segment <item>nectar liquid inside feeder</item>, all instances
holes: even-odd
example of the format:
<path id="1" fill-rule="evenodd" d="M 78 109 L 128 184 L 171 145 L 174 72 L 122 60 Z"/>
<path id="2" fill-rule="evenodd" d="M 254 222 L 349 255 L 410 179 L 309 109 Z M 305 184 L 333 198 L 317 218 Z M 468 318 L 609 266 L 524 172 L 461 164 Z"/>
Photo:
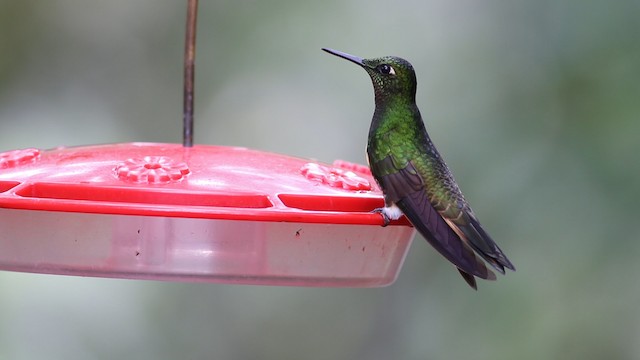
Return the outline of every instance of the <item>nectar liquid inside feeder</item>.
<path id="1" fill-rule="evenodd" d="M 364 166 L 338 161 L 331 165 L 243 148 L 199 145 L 189 148 L 177 144 L 129 143 L 46 150 L 28 149 L 0 153 L 0 269 L 31 272 L 74 275 L 185 281 L 308 286 L 381 286 L 390 284 L 397 277 L 415 230 L 402 220 L 383 228 L 381 216 L 370 212 L 383 205 L 382 194 Z"/>

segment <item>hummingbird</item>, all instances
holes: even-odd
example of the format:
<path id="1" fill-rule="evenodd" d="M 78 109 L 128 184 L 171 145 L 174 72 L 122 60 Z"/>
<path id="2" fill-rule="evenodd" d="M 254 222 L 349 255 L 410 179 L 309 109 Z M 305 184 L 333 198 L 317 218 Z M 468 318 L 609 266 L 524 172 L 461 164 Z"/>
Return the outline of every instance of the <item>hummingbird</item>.
<path id="1" fill-rule="evenodd" d="M 404 215 L 424 238 L 443 256 L 456 267 L 468 285 L 477 290 L 476 277 L 488 280 L 496 280 L 496 274 L 486 266 L 485 262 L 501 274 L 505 274 L 505 268 L 515 271 L 515 267 L 483 228 L 463 195 L 452 174 L 428 135 L 415 99 L 417 83 L 414 67 L 406 60 L 393 56 L 365 59 L 332 49 L 322 48 L 327 52 L 350 61 L 360 66 L 369 74 L 374 87 L 375 109 L 368 136 L 367 155 L 370 171 L 384 194 L 385 206 L 374 210 L 382 216 L 384 226 Z"/>

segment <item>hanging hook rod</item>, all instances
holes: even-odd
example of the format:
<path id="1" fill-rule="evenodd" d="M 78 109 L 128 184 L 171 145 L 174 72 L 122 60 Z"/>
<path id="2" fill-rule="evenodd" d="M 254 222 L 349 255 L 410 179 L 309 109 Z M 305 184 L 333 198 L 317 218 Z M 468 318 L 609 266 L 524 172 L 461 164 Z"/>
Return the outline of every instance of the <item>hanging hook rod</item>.
<path id="1" fill-rule="evenodd" d="M 195 51 L 196 29 L 197 14 L 198 0 L 188 0 L 187 11 L 187 19 L 185 43 L 184 62 L 184 82 L 183 127 L 183 147 L 193 147 L 194 99 L 194 82 L 195 60 Z"/>

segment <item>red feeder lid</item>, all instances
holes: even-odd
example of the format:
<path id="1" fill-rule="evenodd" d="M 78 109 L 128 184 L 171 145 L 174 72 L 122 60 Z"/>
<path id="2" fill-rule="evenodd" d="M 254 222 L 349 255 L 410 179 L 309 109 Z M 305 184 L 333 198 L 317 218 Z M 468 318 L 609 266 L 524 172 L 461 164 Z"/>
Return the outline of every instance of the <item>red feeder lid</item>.
<path id="1" fill-rule="evenodd" d="M 370 210 L 384 205 L 382 195 L 366 166 L 337 161 L 332 165 L 244 148 L 200 145 L 189 148 L 177 144 L 131 143 L 45 150 L 27 149 L 0 153 L 0 269 L 79 275 L 197 281 L 325 286 L 376 286 L 389 284 L 396 278 L 414 232 L 405 219 L 383 228 L 381 217 Z"/>

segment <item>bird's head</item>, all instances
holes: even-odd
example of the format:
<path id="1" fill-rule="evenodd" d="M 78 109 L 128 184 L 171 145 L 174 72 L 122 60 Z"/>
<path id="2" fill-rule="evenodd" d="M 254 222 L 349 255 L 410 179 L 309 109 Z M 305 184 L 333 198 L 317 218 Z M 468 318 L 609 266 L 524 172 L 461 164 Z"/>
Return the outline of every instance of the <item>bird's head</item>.
<path id="1" fill-rule="evenodd" d="M 388 100 L 394 98 L 401 98 L 410 101 L 415 101 L 416 85 L 416 78 L 414 70 L 411 64 L 407 61 L 401 58 L 392 56 L 388 56 L 377 58 L 365 59 L 345 53 L 327 48 L 323 48 L 323 50 L 336 56 L 341 57 L 359 65 L 367 71 L 373 83 L 376 102 Z"/>

